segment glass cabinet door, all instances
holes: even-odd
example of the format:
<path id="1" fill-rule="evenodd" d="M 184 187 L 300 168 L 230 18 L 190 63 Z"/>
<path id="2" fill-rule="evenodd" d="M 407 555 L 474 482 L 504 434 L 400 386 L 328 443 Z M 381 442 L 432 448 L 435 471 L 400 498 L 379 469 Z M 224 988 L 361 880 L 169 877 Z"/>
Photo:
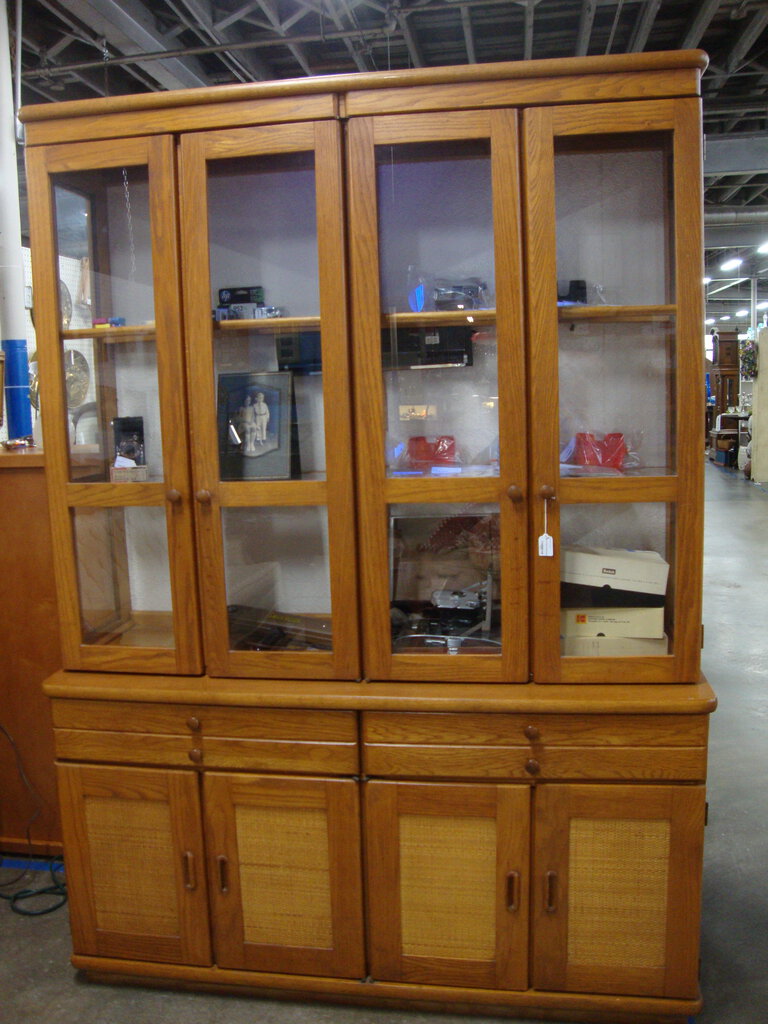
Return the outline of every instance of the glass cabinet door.
<path id="1" fill-rule="evenodd" d="M 106 144 L 56 145 L 29 152 L 35 326 L 38 344 L 47 463 L 55 503 L 56 563 L 66 667 L 145 672 L 198 672 L 201 668 L 187 447 L 178 257 L 176 248 L 175 175 L 172 139 L 160 137 Z"/>
<path id="2" fill-rule="evenodd" d="M 529 278 L 532 415 L 538 426 L 532 433 L 532 552 L 535 610 L 534 679 L 546 682 L 696 681 L 698 673 L 701 520 L 697 510 L 702 484 L 699 401 L 702 394 L 701 242 L 697 221 L 701 145 L 696 100 L 672 100 L 571 108 L 537 109 L 525 113 L 528 224 L 527 258 L 534 271 Z"/>
<path id="3" fill-rule="evenodd" d="M 526 537 L 526 393 L 524 377 L 516 113 L 508 111 L 354 118 L 349 125 L 351 254 L 361 522 L 366 673 L 374 679 L 519 680 L 528 679 Z"/>
<path id="4" fill-rule="evenodd" d="M 215 675 L 354 679 L 359 671 L 346 308 L 340 129 L 335 121 L 203 133 L 182 138 L 182 218 L 190 373 L 191 431 L 204 604 L 204 632 L 208 672 Z"/>

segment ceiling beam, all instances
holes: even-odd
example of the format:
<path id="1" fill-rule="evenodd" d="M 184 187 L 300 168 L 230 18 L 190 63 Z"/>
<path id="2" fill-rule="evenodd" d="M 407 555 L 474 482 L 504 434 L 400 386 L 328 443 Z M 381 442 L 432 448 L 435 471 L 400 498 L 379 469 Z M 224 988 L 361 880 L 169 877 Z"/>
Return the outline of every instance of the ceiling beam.
<path id="1" fill-rule="evenodd" d="M 200 37 L 217 44 L 242 42 L 242 33 L 228 28 L 219 30 L 214 27 L 212 13 L 212 4 L 203 0 L 175 0 L 188 14 L 193 24 L 199 28 L 197 33 Z M 231 51 L 223 51 L 222 58 L 238 77 L 246 79 L 259 81 L 273 78 L 272 69 L 254 53 L 239 53 L 235 56 Z"/>
<path id="2" fill-rule="evenodd" d="M 680 44 L 681 49 L 698 48 L 706 31 L 721 5 L 722 0 L 705 0 L 698 5 L 697 11 L 687 30 L 685 35 Z"/>
<path id="3" fill-rule="evenodd" d="M 661 4 L 661 0 L 649 0 L 639 10 L 634 29 L 628 47 L 628 52 L 642 52 L 646 46 L 657 14 Z"/>
<path id="4" fill-rule="evenodd" d="M 67 10 L 93 31 L 94 35 L 105 39 L 109 47 L 120 54 L 127 55 L 165 48 L 164 40 L 146 6 L 136 0 L 68 0 Z M 207 77 L 197 61 L 191 58 L 172 58 L 167 61 L 155 62 L 147 69 L 158 85 L 165 89 L 172 89 L 203 86 L 209 84 Z"/>
<path id="5" fill-rule="evenodd" d="M 588 52 L 592 29 L 597 6 L 596 0 L 583 0 L 581 9 L 575 53 L 576 56 L 585 56 Z"/>
<path id="6" fill-rule="evenodd" d="M 464 5 L 461 8 L 461 19 L 465 45 L 467 53 L 468 63 L 473 64 L 477 63 L 474 37 L 470 9 Z"/>
<path id="7" fill-rule="evenodd" d="M 707 135 L 705 147 L 704 175 L 747 175 L 765 173 L 768 169 L 768 133 Z"/>
<path id="8" fill-rule="evenodd" d="M 756 11 L 742 32 L 729 53 L 726 62 L 727 71 L 730 75 L 738 69 L 768 23 L 768 9 Z"/>

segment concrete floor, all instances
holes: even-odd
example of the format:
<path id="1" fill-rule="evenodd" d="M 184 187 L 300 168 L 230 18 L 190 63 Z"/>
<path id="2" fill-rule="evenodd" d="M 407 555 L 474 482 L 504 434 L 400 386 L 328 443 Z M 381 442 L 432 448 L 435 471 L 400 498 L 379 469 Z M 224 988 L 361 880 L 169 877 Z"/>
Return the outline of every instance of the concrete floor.
<path id="1" fill-rule="evenodd" d="M 768 488 L 747 483 L 741 474 L 706 463 L 705 628 L 704 670 L 718 694 L 720 707 L 712 719 L 709 793 L 710 813 L 706 842 L 702 958 L 702 985 L 706 1004 L 696 1024 L 765 1024 L 768 1014 L 768 664 Z M 82 980 L 67 964 L 70 950 L 66 909 L 38 918 L 18 917 L 0 903 L 0 1021 L 4 1024 L 272 1024 L 466 1024 L 491 1018 L 407 1013 L 92 984 Z"/>

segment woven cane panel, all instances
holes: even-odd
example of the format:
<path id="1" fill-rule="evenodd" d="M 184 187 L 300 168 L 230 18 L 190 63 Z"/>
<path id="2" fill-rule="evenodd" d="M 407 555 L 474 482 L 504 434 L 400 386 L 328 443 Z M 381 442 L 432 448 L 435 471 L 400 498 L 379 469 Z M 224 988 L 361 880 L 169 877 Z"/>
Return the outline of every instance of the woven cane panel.
<path id="1" fill-rule="evenodd" d="M 568 962 L 574 965 L 609 966 L 629 968 L 661 968 L 665 962 L 667 915 L 667 887 L 670 844 L 670 823 L 662 820 L 607 820 L 573 819 L 571 823 L 568 910 Z"/>
<path id="2" fill-rule="evenodd" d="M 241 806 L 235 808 L 245 937 L 247 942 L 331 949 L 333 942 L 328 831 L 326 813 L 321 809 Z"/>
<path id="3" fill-rule="evenodd" d="M 85 814 L 92 868 L 92 886 L 97 928 L 128 934 L 152 934 L 158 936 L 177 936 L 179 932 L 179 912 L 176 897 L 175 863 L 171 838 L 172 832 L 169 807 L 165 802 L 112 798 L 85 798 Z"/>
<path id="4" fill-rule="evenodd" d="M 473 817 L 443 819 L 433 815 L 404 815 L 400 820 L 400 875 L 402 946 L 403 955 L 489 960 L 495 956 L 496 828 L 492 819 Z"/>

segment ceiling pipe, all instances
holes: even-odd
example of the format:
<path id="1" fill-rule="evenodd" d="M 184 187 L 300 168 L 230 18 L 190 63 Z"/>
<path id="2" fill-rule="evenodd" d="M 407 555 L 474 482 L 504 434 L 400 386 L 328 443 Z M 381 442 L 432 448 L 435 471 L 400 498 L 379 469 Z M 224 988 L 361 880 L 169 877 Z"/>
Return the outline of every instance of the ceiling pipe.
<path id="1" fill-rule="evenodd" d="M 731 207 L 714 210 L 704 210 L 704 225 L 734 225 L 768 223 L 768 206 L 752 209 L 745 209 L 741 207 Z"/>

